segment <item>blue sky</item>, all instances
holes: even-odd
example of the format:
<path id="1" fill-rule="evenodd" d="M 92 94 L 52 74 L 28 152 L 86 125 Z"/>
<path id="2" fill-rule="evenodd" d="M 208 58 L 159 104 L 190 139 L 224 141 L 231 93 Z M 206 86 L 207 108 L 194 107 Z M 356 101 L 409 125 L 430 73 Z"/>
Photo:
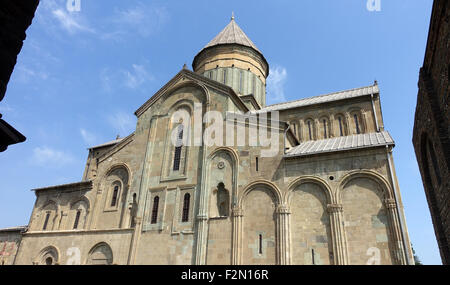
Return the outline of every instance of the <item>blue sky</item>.
<path id="1" fill-rule="evenodd" d="M 423 63 L 431 11 L 432 1 L 381 0 L 381 12 L 369 12 L 366 7 L 366 0 L 259 1 L 189 1 L 81 0 L 81 12 L 69 12 L 66 8 L 66 0 L 41 0 L 9 84 L 5 99 L 0 104 L 2 116 L 27 137 L 26 142 L 12 146 L 0 156 L 0 228 L 27 224 L 36 197 L 30 189 L 47 186 L 80 181 L 88 153 L 87 147 L 114 139 L 118 135 L 125 136 L 133 131 L 136 123 L 133 112 L 178 72 L 185 62 L 190 67 L 195 54 L 227 25 L 233 11 L 240 26 L 264 54 L 271 67 L 271 76 L 268 81 L 267 103 L 293 100 L 373 84 L 375 78 L 379 82 L 385 127 L 395 139 L 394 158 L 402 194 L 410 236 L 416 252 L 425 264 L 441 264 L 440 258 L 428 208 L 412 144 L 412 134 L 417 93 L 418 72 Z"/>

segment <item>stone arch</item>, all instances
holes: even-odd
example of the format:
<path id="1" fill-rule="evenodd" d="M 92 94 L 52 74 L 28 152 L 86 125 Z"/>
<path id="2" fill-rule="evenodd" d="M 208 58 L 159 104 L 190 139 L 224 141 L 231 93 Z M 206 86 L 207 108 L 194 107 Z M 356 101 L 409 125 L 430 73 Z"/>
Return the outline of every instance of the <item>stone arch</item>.
<path id="1" fill-rule="evenodd" d="M 58 265 L 60 256 L 59 251 L 55 246 L 48 246 L 41 250 L 33 263 L 39 265 Z"/>
<path id="2" fill-rule="evenodd" d="M 204 187 L 204 192 L 206 196 L 206 203 L 205 207 L 208 212 L 208 239 L 206 259 L 208 264 L 225 264 L 231 260 L 231 252 L 228 248 L 232 242 L 232 228 L 231 211 L 236 199 L 238 167 L 238 157 L 236 153 L 233 149 L 226 147 L 219 147 L 213 151 L 208 155 L 204 172 L 206 177 Z"/>
<path id="3" fill-rule="evenodd" d="M 90 210 L 90 202 L 88 198 L 83 196 L 84 197 L 77 198 L 73 200 L 70 204 L 69 220 L 70 224 L 68 229 L 75 229 L 75 223 L 77 219 L 77 226 L 76 229 L 85 229 L 87 225 L 87 220 L 89 216 Z M 78 218 L 77 217 L 78 210 L 79 212 L 80 210 L 80 214 Z"/>
<path id="4" fill-rule="evenodd" d="M 349 134 L 348 125 L 347 119 L 344 113 L 337 113 L 335 116 L 334 114 L 335 120 L 336 131 L 335 132 L 336 136 L 340 136 L 345 136 Z M 342 129 L 342 135 L 341 134 L 341 127 Z M 340 122 L 339 120 L 340 118 Z"/>
<path id="5" fill-rule="evenodd" d="M 265 180 L 259 180 L 251 183 L 246 186 L 238 198 L 238 202 L 237 206 L 242 208 L 243 201 L 248 194 L 253 190 L 256 188 L 261 187 L 269 191 L 273 196 L 275 200 L 274 201 L 275 205 L 279 205 L 283 201 L 282 199 L 282 195 L 280 190 L 276 185 L 269 181 Z"/>
<path id="6" fill-rule="evenodd" d="M 328 183 L 323 179 L 319 177 L 311 176 L 303 176 L 296 179 L 292 182 L 289 184 L 288 189 L 283 199 L 284 203 L 289 206 L 289 200 L 290 196 L 295 189 L 297 187 L 303 184 L 307 183 L 311 183 L 319 186 L 324 192 L 327 198 L 327 203 L 330 204 L 334 204 L 336 200 L 332 190 Z"/>
<path id="7" fill-rule="evenodd" d="M 277 234 L 277 228 L 279 224 L 278 219 L 277 209 L 281 201 L 281 197 L 279 189 L 273 184 L 267 181 L 257 181 L 247 186 L 239 200 L 239 205 L 242 210 L 242 258 L 243 264 L 277 264 L 279 261 L 279 237 Z"/>
<path id="8" fill-rule="evenodd" d="M 320 138 L 324 139 L 331 138 L 332 136 L 332 131 L 331 122 L 329 114 L 323 113 L 318 116 L 319 119 L 318 120 L 319 124 L 317 132 L 317 137 Z M 324 120 L 325 122 L 325 127 L 324 124 Z M 326 131 L 326 135 L 325 137 L 325 133 Z"/>
<path id="9" fill-rule="evenodd" d="M 193 87 L 200 90 L 205 98 L 206 102 L 204 103 L 209 104 L 210 100 L 210 94 L 208 90 L 205 85 L 196 82 L 191 80 L 190 80 L 177 84 L 166 91 L 162 97 L 165 98 L 172 95 L 174 93 L 181 89 L 188 87 Z"/>
<path id="10" fill-rule="evenodd" d="M 42 216 L 39 220 L 39 224 L 37 225 L 37 229 L 40 230 L 44 230 L 44 223 L 45 225 L 46 223 L 45 228 L 46 231 L 53 230 L 55 229 L 56 221 L 57 217 L 59 216 L 60 208 L 59 204 L 55 201 L 51 199 L 47 200 L 40 209 L 39 214 Z M 49 218 L 47 220 L 47 214 L 49 214 Z"/>
<path id="11" fill-rule="evenodd" d="M 182 99 L 165 108 L 161 108 L 160 113 L 168 115 L 164 144 L 162 173 L 164 177 L 178 176 L 186 174 L 186 166 L 190 151 L 190 146 L 194 142 L 193 134 L 194 128 L 193 124 L 194 118 L 194 101 L 189 99 Z M 184 114 L 180 113 L 181 117 L 176 121 L 173 121 L 174 114 L 180 110 L 184 110 L 188 114 Z M 179 146 L 178 154 L 174 154 L 177 152 L 176 147 L 173 143 L 173 140 L 183 144 Z M 178 157 L 177 169 L 174 169 L 174 158 Z M 188 116 L 188 121 L 184 121 L 180 122 L 180 119 L 184 119 L 186 115 Z M 179 142 L 179 134 L 180 136 L 182 130 L 182 138 Z M 184 87 L 180 87 L 175 90 L 176 91 Z"/>
<path id="12" fill-rule="evenodd" d="M 304 135 L 305 141 L 314 140 L 318 139 L 317 138 L 317 136 L 316 121 L 311 117 L 309 117 L 304 120 L 304 130 L 305 134 Z"/>
<path id="13" fill-rule="evenodd" d="M 374 171 L 368 170 L 358 170 L 345 174 L 341 179 L 336 194 L 337 202 L 341 204 L 341 196 L 342 190 L 351 180 L 362 177 L 367 178 L 373 181 L 378 184 L 380 188 L 383 192 L 385 196 L 384 199 L 394 199 L 393 191 L 391 186 L 389 182 L 383 176 L 378 173 Z"/>
<path id="14" fill-rule="evenodd" d="M 113 263 L 113 252 L 110 246 L 105 242 L 101 242 L 97 244 L 89 251 L 87 261 L 86 263 L 90 265 L 112 265 Z"/>
<path id="15" fill-rule="evenodd" d="M 343 177 L 340 184 L 339 191 L 339 201 L 342 205 L 343 213 L 342 211 L 349 260 L 350 264 L 367 264 L 373 255 L 373 250 L 377 251 L 380 257 L 379 264 L 394 264 L 395 262 L 391 249 L 394 243 L 392 230 L 393 226 L 393 222 L 390 218 L 387 201 L 393 201 L 392 197 L 392 192 L 386 181 L 382 176 L 371 171 L 356 171 L 350 173 Z"/>
<path id="16" fill-rule="evenodd" d="M 348 123 L 349 127 L 350 126 L 349 134 L 357 134 L 356 128 L 356 124 L 354 118 L 355 114 L 357 116 L 359 131 L 360 129 L 360 134 L 366 133 L 367 131 L 367 124 L 365 116 L 365 110 L 361 108 L 353 107 L 347 110 L 350 120 Z"/>
<path id="17" fill-rule="evenodd" d="M 290 210 L 291 247 L 292 257 L 292 264 L 311 265 L 328 265 L 333 264 L 333 245 L 330 218 L 327 208 L 328 204 L 332 204 L 334 200 L 331 190 L 327 183 L 321 179 L 316 177 L 300 177 L 290 184 L 285 198 Z"/>
<path id="18" fill-rule="evenodd" d="M 207 163 L 207 167 L 208 171 L 212 171 L 212 165 L 211 165 L 216 158 L 222 156 L 223 159 L 227 160 L 231 167 L 231 173 L 230 177 L 228 177 L 227 181 L 223 181 L 226 177 L 221 177 L 220 181 L 211 181 L 211 175 L 207 175 L 208 195 L 211 190 L 213 190 L 212 187 L 217 187 L 220 182 L 224 183 L 225 188 L 232 191 L 228 194 L 232 195 L 230 197 L 233 201 L 232 206 L 230 203 L 230 207 L 236 205 L 237 197 L 236 193 L 238 177 L 238 173 L 237 168 L 239 164 L 239 158 L 235 150 L 231 148 L 227 147 L 218 147 L 208 156 Z M 219 168 L 219 165 L 216 166 Z"/>
<path id="19" fill-rule="evenodd" d="M 129 213 L 127 205 L 131 196 L 129 192 L 130 189 L 131 173 L 130 169 L 126 163 L 117 163 L 110 167 L 104 174 L 100 183 L 100 188 L 102 193 L 102 201 L 99 206 L 104 208 L 102 215 L 111 216 L 107 219 L 110 224 L 104 224 L 105 227 L 117 227 L 121 228 L 128 224 Z M 112 204 L 114 192 L 115 192 L 115 186 L 119 186 L 118 193 L 115 198 L 116 202 Z M 95 217 L 96 221 L 98 221 L 99 217 Z M 117 225 L 116 221 L 120 221 Z"/>

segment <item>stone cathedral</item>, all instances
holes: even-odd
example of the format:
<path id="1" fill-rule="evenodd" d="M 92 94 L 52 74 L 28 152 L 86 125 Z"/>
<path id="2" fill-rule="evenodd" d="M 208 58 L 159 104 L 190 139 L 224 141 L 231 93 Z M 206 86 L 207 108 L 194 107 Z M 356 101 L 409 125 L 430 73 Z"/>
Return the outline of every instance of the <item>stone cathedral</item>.
<path id="1" fill-rule="evenodd" d="M 35 189 L 36 201 L 27 227 L 15 232 L 17 246 L 8 264 L 151 264 L 174 265 L 183 264 L 214 265 L 272 264 L 291 265 L 414 264 L 392 153 L 394 141 L 384 127 L 378 82 L 369 86 L 272 105 L 266 105 L 266 80 L 269 74 L 269 65 L 263 54 L 239 27 L 233 17 L 228 25 L 194 57 L 191 72 L 186 66 L 136 111 L 137 123 L 135 131 L 128 136 L 90 148 L 82 182 Z M 213 111 L 224 116 L 231 111 L 257 118 L 278 111 L 279 119 L 275 125 L 268 125 L 273 136 L 277 137 L 277 155 L 261 156 L 263 146 L 224 146 L 204 144 L 191 146 L 171 143 L 171 135 L 175 129 L 178 139 L 193 136 L 192 132 L 184 132 L 180 126 L 194 124 L 194 113 L 204 114 Z M 0 241 L 8 249 L 13 239 L 14 230 L 0 230 Z M 188 122 L 172 122 L 171 116 L 180 109 L 192 116 Z M 200 120 L 194 127 L 203 134 L 213 121 Z M 250 139 L 251 120 L 244 120 L 245 138 Z M 256 125 L 265 124 L 258 119 Z"/>

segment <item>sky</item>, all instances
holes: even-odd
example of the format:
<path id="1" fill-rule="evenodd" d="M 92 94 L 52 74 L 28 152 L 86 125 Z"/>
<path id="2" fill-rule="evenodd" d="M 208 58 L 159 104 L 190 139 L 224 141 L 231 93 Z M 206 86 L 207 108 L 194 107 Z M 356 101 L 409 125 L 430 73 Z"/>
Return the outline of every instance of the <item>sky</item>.
<path id="1" fill-rule="evenodd" d="M 136 124 L 135 111 L 187 64 L 190 69 L 195 55 L 229 23 L 233 10 L 237 23 L 263 53 L 270 66 L 270 75 L 267 85 L 267 103 L 272 104 L 370 85 L 378 80 L 385 127 L 395 139 L 394 157 L 411 241 L 418 256 L 424 264 L 442 264 L 412 143 L 414 116 L 418 90 L 417 86 L 419 70 L 423 63 L 432 5 L 432 0 L 380 0 L 381 11 L 369 11 L 366 0 L 265 1 L 261 0 L 233 1 L 208 1 L 80 0 L 80 12 L 67 9 L 66 0 L 41 0 L 8 86 L 5 98 L 0 104 L 0 111 L 4 119 L 28 138 L 24 143 L 10 146 L 6 152 L 0 153 L 0 228 L 27 224 L 35 201 L 35 196 L 31 189 L 80 181 L 88 154 L 87 147 L 115 139 L 117 135 L 124 137 L 133 132 Z"/>

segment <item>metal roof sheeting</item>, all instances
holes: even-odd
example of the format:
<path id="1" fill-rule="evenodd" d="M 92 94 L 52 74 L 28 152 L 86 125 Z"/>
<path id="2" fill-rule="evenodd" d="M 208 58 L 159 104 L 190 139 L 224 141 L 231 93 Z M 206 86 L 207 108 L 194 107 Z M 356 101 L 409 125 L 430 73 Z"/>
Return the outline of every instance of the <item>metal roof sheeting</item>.
<path id="1" fill-rule="evenodd" d="M 265 112 L 276 111 L 295 108 L 300 107 L 317 104 L 347 99 L 379 93 L 378 84 L 370 86 L 348 90 L 307 98 L 294 101 L 270 105 L 256 112 L 258 113 Z"/>
<path id="2" fill-rule="evenodd" d="M 362 134 L 318 140 L 314 141 L 306 141 L 288 151 L 284 156 L 287 157 L 303 156 L 324 153 L 334 152 L 366 148 L 388 145 L 394 145 L 395 142 L 387 131 L 381 131 L 383 132 Z"/>

